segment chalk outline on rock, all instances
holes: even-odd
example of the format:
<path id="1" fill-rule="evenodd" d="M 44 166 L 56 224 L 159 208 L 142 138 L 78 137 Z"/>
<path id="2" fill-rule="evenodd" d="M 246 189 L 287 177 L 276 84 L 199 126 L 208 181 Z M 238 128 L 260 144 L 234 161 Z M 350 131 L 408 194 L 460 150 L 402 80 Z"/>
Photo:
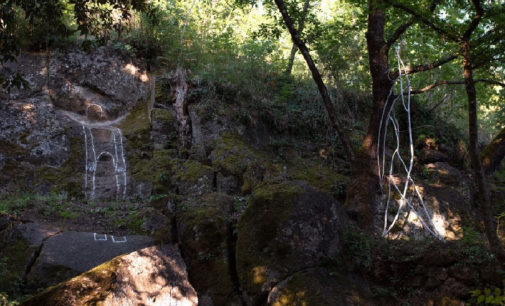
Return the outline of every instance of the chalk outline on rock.
<path id="1" fill-rule="evenodd" d="M 127 237 L 125 236 L 123 236 L 121 240 L 116 240 L 113 235 L 110 235 L 113 243 L 126 243 L 127 241 Z"/>
<path id="2" fill-rule="evenodd" d="M 104 234 L 104 238 L 97 238 L 97 233 L 94 233 L 94 241 L 107 241 L 107 234 Z"/>

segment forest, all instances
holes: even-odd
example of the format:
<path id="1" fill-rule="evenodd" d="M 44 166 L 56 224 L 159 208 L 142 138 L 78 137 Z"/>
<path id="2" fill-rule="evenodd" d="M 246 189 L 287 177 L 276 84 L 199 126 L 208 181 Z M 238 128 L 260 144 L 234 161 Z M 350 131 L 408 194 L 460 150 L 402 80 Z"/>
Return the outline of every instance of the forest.
<path id="1" fill-rule="evenodd" d="M 0 3 L 0 276 L 0 305 L 488 305 L 505 305 L 505 7 L 504 0 L 5 0 Z"/>

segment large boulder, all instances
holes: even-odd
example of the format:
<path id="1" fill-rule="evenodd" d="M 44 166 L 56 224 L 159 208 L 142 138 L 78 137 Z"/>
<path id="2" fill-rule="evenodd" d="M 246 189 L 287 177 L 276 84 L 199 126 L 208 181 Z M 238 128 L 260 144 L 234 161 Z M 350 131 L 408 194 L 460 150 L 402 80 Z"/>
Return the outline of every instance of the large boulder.
<path id="1" fill-rule="evenodd" d="M 417 177 L 416 183 L 417 189 L 421 195 L 430 219 L 433 225 L 432 230 L 436 230 L 439 235 L 447 240 L 457 240 L 463 237 L 463 231 L 464 227 L 472 226 L 479 217 L 473 202 L 473 184 L 471 178 L 463 172 L 445 162 L 436 162 L 424 165 L 420 176 Z M 413 210 L 409 209 L 405 209 L 400 212 L 398 221 L 391 231 L 391 238 L 409 237 L 409 239 L 423 239 L 432 235 L 425 227 L 422 223 L 421 219 L 427 223 L 428 218 L 422 209 Z M 385 206 L 383 206 L 377 216 L 378 220 L 383 218 Z M 390 207 L 398 208 L 398 201 L 392 201 Z M 389 222 L 393 221 L 395 214 L 388 214 Z M 403 184 L 405 179 L 399 179 Z"/>
<path id="2" fill-rule="evenodd" d="M 187 279 L 186 267 L 176 247 L 169 245 L 163 246 L 153 246 L 136 251 L 126 255 L 119 256 L 80 275 L 68 281 L 49 288 L 43 292 L 23 303 L 22 305 L 87 305 L 91 304 L 110 305 L 170 305 L 174 304 L 188 306 L 198 304 L 198 299 L 195 291 Z"/>
<path id="3" fill-rule="evenodd" d="M 56 284 L 62 281 L 86 271 L 117 256 L 150 246 L 154 243 L 148 236 L 131 235 L 124 237 L 119 237 L 110 235 L 85 232 L 66 231 L 50 237 L 42 244 L 40 252 L 29 272 L 26 276 L 27 285 L 32 289 L 43 288 Z"/>
<path id="4" fill-rule="evenodd" d="M 240 300 L 237 293 L 236 285 L 231 277 L 234 263 L 231 252 L 233 248 L 231 220 L 231 210 L 234 199 L 226 194 L 212 193 L 198 199 L 200 205 L 193 207 L 187 207 L 178 212 L 177 218 L 179 226 L 181 246 L 192 284 L 199 293 L 199 299 L 202 305 L 240 305 Z"/>
<path id="5" fill-rule="evenodd" d="M 35 223 L 29 223 L 23 224 L 5 215 L 0 214 L 0 265 L 2 268 L 0 272 L 0 285 L 1 291 L 13 296 L 18 296 L 23 294 L 20 286 L 24 281 L 28 272 L 37 256 L 43 241 L 58 233 L 57 230 L 46 228 Z"/>
<path id="6" fill-rule="evenodd" d="M 253 195 L 246 210 L 239 220 L 238 225 L 238 237 L 236 251 L 237 270 L 241 285 L 250 300 L 254 303 L 261 302 L 269 293 L 276 284 L 299 271 L 315 267 L 325 260 L 335 258 L 340 254 L 342 247 L 339 235 L 339 231 L 346 225 L 346 218 L 339 205 L 331 196 L 312 187 L 304 182 L 298 181 L 270 184 L 264 184 L 254 190 Z"/>
<path id="7" fill-rule="evenodd" d="M 372 294 L 365 280 L 357 273 L 339 272 L 334 269 L 322 268 L 315 268 L 297 272 L 278 283 L 269 293 L 267 299 L 267 304 L 274 306 L 290 306 L 295 305 L 299 306 L 310 305 L 319 306 L 326 305 L 330 306 L 335 305 L 353 305 L 357 306 L 370 305 L 376 305 L 372 300 Z"/>

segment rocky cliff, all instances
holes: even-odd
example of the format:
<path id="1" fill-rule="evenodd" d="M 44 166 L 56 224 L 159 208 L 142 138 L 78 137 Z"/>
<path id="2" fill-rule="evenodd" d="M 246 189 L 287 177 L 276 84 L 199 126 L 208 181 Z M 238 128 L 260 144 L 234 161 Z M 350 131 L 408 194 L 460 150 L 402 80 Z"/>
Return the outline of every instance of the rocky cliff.
<path id="1" fill-rule="evenodd" d="M 107 304 L 146 302 L 150 304 L 176 302 L 205 305 L 336 305 L 389 304 L 402 301 L 383 289 L 413 282 L 420 298 L 427 302 L 434 287 L 419 283 L 425 280 L 435 281 L 440 288 L 433 300 L 445 297 L 463 299 L 478 281 L 496 284 L 496 274 L 483 272 L 470 280 L 456 271 L 459 264 L 494 266 L 494 260 L 485 253 L 437 264 L 449 272 L 441 276 L 434 272 L 414 271 L 403 273 L 416 263 L 430 268 L 418 255 L 428 253 L 431 247 L 421 248 L 420 253 L 411 254 L 410 246 L 398 246 L 400 257 L 385 255 L 384 246 L 363 238 L 348 219 L 342 203 L 350 173 L 339 147 L 313 136 L 322 131 L 297 117 L 296 111 L 260 108 L 269 104 L 222 85 L 206 83 L 186 71 L 145 71 L 143 63 L 109 47 L 101 47 L 89 53 L 74 50 L 48 54 L 24 54 L 4 69 L 23 73 L 30 86 L 0 95 L 0 190 L 11 211 L 0 219 L 0 265 L 9 265 L 2 285 L 9 294 L 22 296 L 53 285 L 29 301 L 29 305 L 63 305 L 101 302 Z M 473 217 L 471 185 L 462 171 L 449 164 L 446 154 L 431 149 L 428 139 L 419 143 L 423 153 L 416 166 L 422 173 L 417 184 L 425 194 L 437 231 L 449 241 L 463 237 L 463 227 Z M 396 238 L 422 240 L 428 236 L 417 216 L 406 211 L 392 233 Z M 130 275 L 141 270 L 148 271 L 133 282 Z M 170 244 L 167 248 L 152 245 Z M 393 274 L 394 280 L 383 280 Z M 88 260 L 76 259 L 80 254 Z M 157 280 L 148 285 L 148 278 Z"/>

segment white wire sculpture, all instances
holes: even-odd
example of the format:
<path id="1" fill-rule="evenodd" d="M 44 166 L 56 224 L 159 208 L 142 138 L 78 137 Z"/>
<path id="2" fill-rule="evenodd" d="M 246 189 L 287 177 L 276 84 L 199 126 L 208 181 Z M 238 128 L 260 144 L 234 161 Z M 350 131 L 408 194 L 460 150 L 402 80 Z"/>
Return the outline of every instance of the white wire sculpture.
<path id="1" fill-rule="evenodd" d="M 378 135 L 377 159 L 381 189 L 384 192 L 382 183 L 386 180 L 387 191 L 387 196 L 385 202 L 384 223 L 382 235 L 387 237 L 398 221 L 403 210 L 409 209 L 416 214 L 424 229 L 438 239 L 443 240 L 443 238 L 437 230 L 433 222 L 430 214 L 417 185 L 416 185 L 412 176 L 412 172 L 414 161 L 414 146 L 412 133 L 411 114 L 411 90 L 409 75 L 403 72 L 407 70 L 400 56 L 400 48 L 396 47 L 395 52 L 398 63 L 398 78 L 395 79 L 388 95 L 381 118 Z M 395 103 L 400 100 L 407 116 L 408 131 L 410 158 L 407 165 L 400 151 L 400 136 L 399 123 L 395 116 Z M 386 158 L 387 147 L 386 146 L 386 140 L 389 124 L 394 130 L 395 147 L 390 157 Z M 388 219 L 388 213 L 391 206 L 392 198 L 394 191 L 400 196 L 396 200 L 399 206 L 391 223 Z M 399 172 L 404 172 L 405 178 L 403 182 L 395 178 L 395 170 Z M 399 83 L 400 93 L 394 96 L 394 86 Z M 396 170 L 394 166 L 396 159 L 400 164 L 400 169 Z M 385 131 L 381 134 L 383 127 Z"/>

